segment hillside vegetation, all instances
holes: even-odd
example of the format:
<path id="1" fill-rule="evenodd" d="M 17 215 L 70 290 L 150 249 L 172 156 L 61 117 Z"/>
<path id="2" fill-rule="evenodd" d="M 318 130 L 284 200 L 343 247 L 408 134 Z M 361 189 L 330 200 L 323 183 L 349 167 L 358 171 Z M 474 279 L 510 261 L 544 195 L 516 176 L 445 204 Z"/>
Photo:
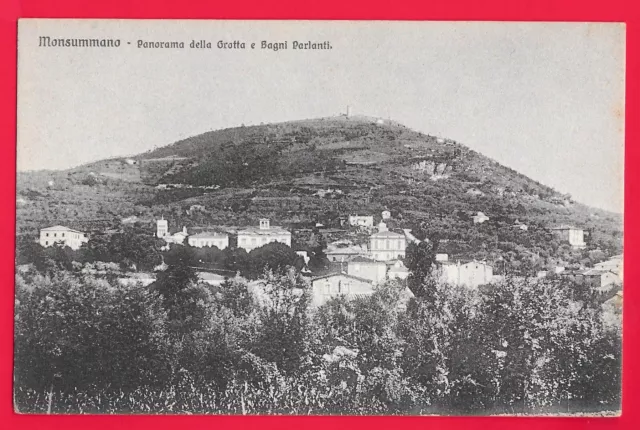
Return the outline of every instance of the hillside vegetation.
<path id="1" fill-rule="evenodd" d="M 173 228 L 224 225 L 256 225 L 258 217 L 270 217 L 274 223 L 294 230 L 294 240 L 302 234 L 296 231 L 320 222 L 329 227 L 340 228 L 340 218 L 354 213 L 375 215 L 379 223 L 381 210 L 391 210 L 390 228 L 409 228 L 422 235 L 439 238 L 441 249 L 459 258 L 480 258 L 494 261 L 503 255 L 509 263 L 535 268 L 562 262 L 589 262 L 590 253 L 616 254 L 622 251 L 622 221 L 620 215 L 582 205 L 566 195 L 516 172 L 458 143 L 413 131 L 397 123 L 374 118 L 345 116 L 225 129 L 201 134 L 131 158 L 105 160 L 61 172 L 31 172 L 18 174 L 18 234 L 34 235 L 44 225 L 63 224 L 87 230 L 118 227 L 121 218 L 134 215 L 149 223 L 163 214 Z M 576 252 L 553 237 L 547 228 L 561 224 L 573 224 L 589 232 L 587 250 Z M 491 218 L 483 224 L 473 224 L 472 218 L 479 210 Z M 187 210 L 195 203 L 207 209 L 196 213 Z M 514 227 L 516 221 L 528 225 L 527 232 Z"/>

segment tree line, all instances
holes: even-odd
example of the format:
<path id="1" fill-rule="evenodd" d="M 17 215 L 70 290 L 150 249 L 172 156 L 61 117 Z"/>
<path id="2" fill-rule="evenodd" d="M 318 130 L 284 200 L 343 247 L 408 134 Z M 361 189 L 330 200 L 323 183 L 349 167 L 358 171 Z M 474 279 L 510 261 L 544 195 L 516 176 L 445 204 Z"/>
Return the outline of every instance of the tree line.
<path id="1" fill-rule="evenodd" d="M 257 284 L 242 277 L 233 277 L 217 288 L 201 284 L 184 256 L 174 259 L 151 286 L 121 285 L 107 278 L 66 270 L 17 276 L 15 335 L 15 403 L 21 412 L 105 412 L 273 414 L 428 414 L 531 413 L 618 410 L 620 399 L 621 326 L 607 323 L 602 305 L 588 290 L 564 280 L 508 280 L 476 290 L 440 284 L 419 266 L 433 260 L 431 249 L 411 249 L 409 286 L 416 296 L 407 303 L 400 299 L 405 285 L 394 280 L 377 287 L 373 295 L 354 299 L 335 298 L 319 308 L 310 308 L 311 287 L 294 268 L 263 271 Z"/>

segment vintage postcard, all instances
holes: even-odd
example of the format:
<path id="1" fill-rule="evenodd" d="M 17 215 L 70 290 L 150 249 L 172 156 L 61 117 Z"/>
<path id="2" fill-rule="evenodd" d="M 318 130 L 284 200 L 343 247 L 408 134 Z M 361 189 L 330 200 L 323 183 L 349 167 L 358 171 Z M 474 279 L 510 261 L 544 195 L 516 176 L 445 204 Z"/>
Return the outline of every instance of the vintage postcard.
<path id="1" fill-rule="evenodd" d="M 91 20 L 24 19 L 19 21 L 14 408 L 20 414 L 67 414 L 524 415 L 616 416 L 621 413 L 623 266 L 623 214 L 625 25 L 612 23 Z"/>

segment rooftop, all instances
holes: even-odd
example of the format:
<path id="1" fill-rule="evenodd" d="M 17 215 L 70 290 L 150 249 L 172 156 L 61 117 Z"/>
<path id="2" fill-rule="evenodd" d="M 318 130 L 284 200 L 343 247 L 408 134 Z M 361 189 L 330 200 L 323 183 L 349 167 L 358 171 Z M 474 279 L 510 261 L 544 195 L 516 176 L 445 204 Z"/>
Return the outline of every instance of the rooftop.
<path id="1" fill-rule="evenodd" d="M 401 237 L 405 237 L 405 235 L 404 234 L 391 231 L 383 231 L 372 234 L 371 237 L 396 237 L 394 238 Z"/>
<path id="2" fill-rule="evenodd" d="M 381 262 L 374 260 L 373 259 L 361 256 L 357 256 L 350 261 L 350 263 L 354 262 L 359 263 L 369 263 L 382 264 L 386 264 L 383 262 Z"/>
<path id="3" fill-rule="evenodd" d="M 189 236 L 192 238 L 226 238 L 229 236 L 225 233 L 213 232 L 202 232 Z"/>
<path id="4" fill-rule="evenodd" d="M 551 230 L 583 230 L 574 226 L 568 225 L 559 225 L 561 226 L 552 227 Z"/>
<path id="5" fill-rule="evenodd" d="M 357 280 L 371 284 L 372 282 L 371 280 L 351 275 L 348 274 L 343 272 L 335 272 L 333 273 L 317 277 L 311 279 L 311 282 L 322 279 L 329 278 L 337 276 L 341 276 Z"/>
<path id="6" fill-rule="evenodd" d="M 271 226 L 266 229 L 264 228 L 262 229 L 258 227 L 250 227 L 244 228 L 238 231 L 238 235 L 244 234 L 245 235 L 257 235 L 266 236 L 273 235 L 292 234 L 287 230 L 278 226 Z"/>
<path id="7" fill-rule="evenodd" d="M 73 232 L 77 233 L 84 234 L 83 232 L 76 230 L 64 226 L 56 225 L 58 226 L 54 226 L 41 229 L 43 231 L 58 231 Z"/>

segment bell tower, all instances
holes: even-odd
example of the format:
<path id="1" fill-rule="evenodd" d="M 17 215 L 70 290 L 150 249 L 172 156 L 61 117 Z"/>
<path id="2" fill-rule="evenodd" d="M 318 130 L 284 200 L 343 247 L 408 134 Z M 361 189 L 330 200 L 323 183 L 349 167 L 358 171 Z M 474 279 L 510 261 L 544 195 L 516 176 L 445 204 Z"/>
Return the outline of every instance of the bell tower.
<path id="1" fill-rule="evenodd" d="M 163 218 L 159 219 L 161 220 L 157 220 L 157 230 L 156 234 L 158 238 L 163 238 L 167 236 L 168 232 L 168 221 Z"/>

